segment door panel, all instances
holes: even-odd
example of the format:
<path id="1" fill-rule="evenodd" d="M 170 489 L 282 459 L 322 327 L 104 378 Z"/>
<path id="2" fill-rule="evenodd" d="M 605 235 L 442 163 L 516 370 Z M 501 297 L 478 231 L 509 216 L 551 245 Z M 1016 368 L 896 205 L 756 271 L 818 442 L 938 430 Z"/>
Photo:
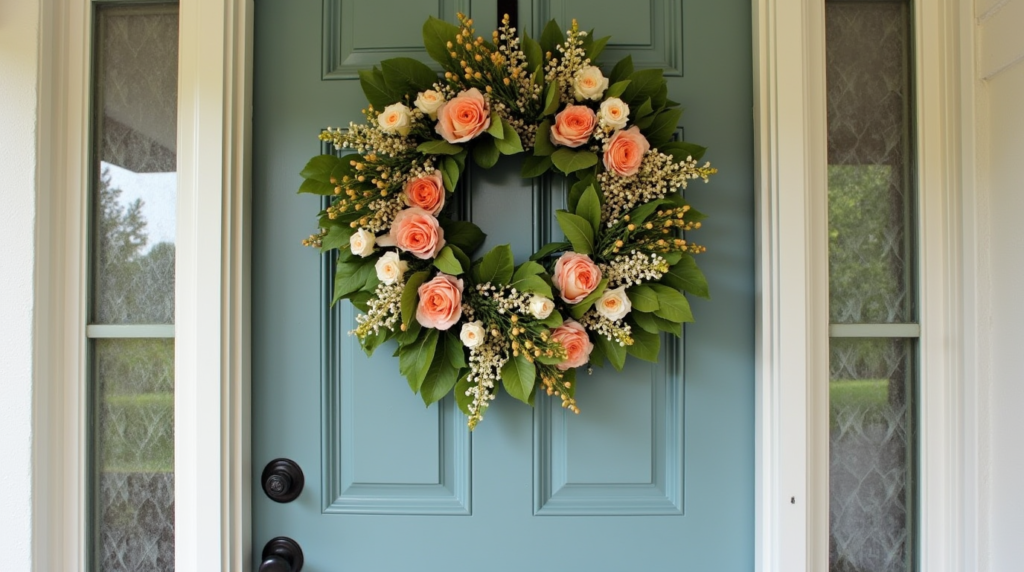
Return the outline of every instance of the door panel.
<path id="1" fill-rule="evenodd" d="M 688 107 L 681 126 L 689 140 L 710 146 L 708 157 L 721 171 L 710 184 L 690 187 L 687 198 L 711 216 L 695 239 L 710 246 L 700 263 L 711 281 L 713 301 L 691 300 L 698 323 L 686 326 L 683 339 L 666 338 L 657 365 L 631 360 L 622 374 L 607 368 L 580 377 L 580 416 L 570 414 L 542 395 L 534 411 L 502 394 L 472 435 L 450 397 L 426 409 L 408 389 L 387 346 L 368 359 L 348 331 L 354 327 L 354 311 L 347 302 L 329 309 L 331 262 L 299 244 L 313 226 L 319 198 L 295 195 L 304 161 L 320 151 L 316 136 L 322 128 L 360 120 L 365 101 L 355 75 L 382 59 L 403 55 L 425 59 L 418 30 L 429 14 L 453 20 L 455 10 L 469 11 L 483 36 L 497 24 L 497 2 L 474 0 L 304 1 L 256 0 L 253 187 L 253 479 L 275 457 L 290 457 L 304 468 L 307 488 L 295 503 L 277 505 L 254 486 L 254 551 L 274 536 L 288 535 L 303 545 L 307 570 L 571 570 L 750 570 L 753 566 L 753 209 L 749 2 L 631 2 L 552 0 L 519 1 L 520 27 L 533 29 L 554 16 L 565 26 L 574 15 L 583 27 L 614 38 L 601 62 L 607 64 L 631 53 L 638 67 L 665 67 L 672 98 Z M 505 158 L 493 169 L 468 171 L 456 196 L 461 213 L 489 233 L 484 249 L 509 242 L 518 262 L 559 234 L 552 212 L 564 207 L 565 190 L 560 179 L 520 180 L 518 158 Z"/>

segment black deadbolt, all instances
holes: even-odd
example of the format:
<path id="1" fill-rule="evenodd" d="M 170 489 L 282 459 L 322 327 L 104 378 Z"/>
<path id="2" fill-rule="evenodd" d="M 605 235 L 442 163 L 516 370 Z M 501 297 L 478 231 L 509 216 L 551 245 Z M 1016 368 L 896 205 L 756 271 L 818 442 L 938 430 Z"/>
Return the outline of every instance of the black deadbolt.
<path id="1" fill-rule="evenodd" d="M 304 476 L 300 467 L 293 460 L 281 458 L 272 461 L 265 467 L 261 478 L 263 489 L 270 499 L 280 503 L 287 503 L 296 499 L 302 492 L 304 485 Z"/>
<path id="2" fill-rule="evenodd" d="M 300 572 L 304 563 L 304 557 L 300 546 L 293 540 L 287 537 L 277 537 L 267 542 L 262 553 L 262 562 L 259 568 L 259 572 Z"/>

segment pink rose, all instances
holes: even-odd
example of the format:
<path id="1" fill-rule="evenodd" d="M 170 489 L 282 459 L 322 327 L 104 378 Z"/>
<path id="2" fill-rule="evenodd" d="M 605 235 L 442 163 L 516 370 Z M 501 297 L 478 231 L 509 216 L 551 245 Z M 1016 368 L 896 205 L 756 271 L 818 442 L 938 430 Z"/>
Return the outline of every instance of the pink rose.
<path id="1" fill-rule="evenodd" d="M 629 176 L 635 174 L 638 170 L 645 154 L 650 148 L 650 144 L 640 132 L 638 127 L 634 126 L 626 130 L 619 130 L 609 139 L 606 145 L 603 160 L 605 168 L 621 176 Z"/>
<path id="2" fill-rule="evenodd" d="M 447 330 L 461 318 L 462 313 L 461 302 L 463 287 L 463 280 L 444 274 L 438 274 L 435 278 L 420 285 L 418 289 L 419 301 L 416 314 L 416 319 L 423 327 Z"/>
<path id="3" fill-rule="evenodd" d="M 445 198 L 442 175 L 440 171 L 436 170 L 431 174 L 409 180 L 404 185 L 403 189 L 405 202 L 408 206 L 421 208 L 436 216 L 444 206 Z"/>
<path id="4" fill-rule="evenodd" d="M 381 237 L 377 240 L 377 244 L 383 246 L 396 246 L 402 250 L 408 252 L 421 259 L 428 259 L 434 257 L 445 244 L 443 231 L 436 218 L 427 211 L 418 207 L 410 207 L 399 212 L 393 223 L 389 234 Z"/>
<path id="5" fill-rule="evenodd" d="M 554 124 L 550 132 L 550 140 L 556 144 L 574 148 L 586 144 L 594 130 L 596 123 L 596 114 L 589 107 L 582 105 L 569 105 L 556 115 Z"/>
<path id="6" fill-rule="evenodd" d="M 566 252 L 556 261 L 552 278 L 555 286 L 560 292 L 561 299 L 570 304 L 577 304 L 596 289 L 602 278 L 602 273 L 599 267 L 592 261 L 588 255 L 571 252 Z"/>
<path id="7" fill-rule="evenodd" d="M 559 369 L 564 370 L 581 366 L 587 362 L 594 346 L 585 330 L 581 324 L 572 320 L 566 320 L 562 325 L 552 331 L 551 339 L 561 344 L 566 353 L 567 358 L 555 366 Z"/>
<path id="8" fill-rule="evenodd" d="M 478 89 L 473 88 L 468 90 L 460 92 L 459 95 L 444 103 L 437 109 L 437 121 L 436 132 L 442 136 L 448 142 L 453 144 L 469 141 L 490 127 L 490 114 L 489 107 L 485 99 Z"/>

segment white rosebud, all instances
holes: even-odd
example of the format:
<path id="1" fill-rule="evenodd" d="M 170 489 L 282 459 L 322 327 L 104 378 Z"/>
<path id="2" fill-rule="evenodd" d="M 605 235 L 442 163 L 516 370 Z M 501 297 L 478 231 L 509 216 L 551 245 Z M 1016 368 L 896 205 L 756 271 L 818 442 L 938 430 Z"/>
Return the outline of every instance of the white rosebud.
<path id="1" fill-rule="evenodd" d="M 595 305 L 595 308 L 599 314 L 608 319 L 614 321 L 622 319 L 631 309 L 631 303 L 625 291 L 625 285 L 618 288 L 605 291 Z"/>
<path id="2" fill-rule="evenodd" d="M 417 109 L 427 115 L 432 119 L 436 119 L 438 109 L 445 101 L 442 94 L 434 90 L 427 90 L 419 93 L 414 103 Z"/>
<path id="3" fill-rule="evenodd" d="M 475 322 L 465 323 L 461 329 L 460 338 L 465 347 L 470 348 L 476 347 L 483 343 L 486 334 L 481 321 L 473 321 Z"/>
<path id="4" fill-rule="evenodd" d="M 407 136 L 411 129 L 411 111 L 408 107 L 401 103 L 396 103 L 386 107 L 382 113 L 377 118 L 378 125 L 383 132 L 392 134 L 397 133 L 403 136 Z"/>
<path id="5" fill-rule="evenodd" d="M 350 237 L 350 247 L 353 254 L 363 257 L 370 255 L 373 252 L 376 240 L 374 234 L 361 227 L 357 232 Z"/>
<path id="6" fill-rule="evenodd" d="M 378 279 L 385 284 L 390 285 L 401 282 L 408 267 L 408 262 L 400 259 L 399 254 L 395 251 L 388 251 L 376 261 L 375 267 Z"/>
<path id="7" fill-rule="evenodd" d="M 552 300 L 542 296 L 534 295 L 529 302 L 529 309 L 531 313 L 535 318 L 543 320 L 550 316 L 554 308 L 554 304 Z"/>
<path id="8" fill-rule="evenodd" d="M 575 97 L 577 101 L 582 101 L 586 99 L 595 100 L 600 100 L 604 92 L 608 87 L 609 83 L 608 79 L 604 77 L 600 69 L 595 66 L 588 66 L 577 72 L 573 84 Z"/>
<path id="9" fill-rule="evenodd" d="M 613 129 L 621 129 L 626 127 L 629 116 L 629 106 L 619 98 L 613 97 L 607 99 L 601 104 L 598 116 L 601 125 L 609 127 Z"/>

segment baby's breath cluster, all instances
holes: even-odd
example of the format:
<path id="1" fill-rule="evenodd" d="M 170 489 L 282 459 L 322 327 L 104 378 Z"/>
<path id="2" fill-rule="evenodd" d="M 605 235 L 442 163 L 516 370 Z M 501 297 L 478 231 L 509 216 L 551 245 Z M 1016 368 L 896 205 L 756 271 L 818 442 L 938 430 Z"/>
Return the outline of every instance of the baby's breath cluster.
<path id="1" fill-rule="evenodd" d="M 573 18 L 571 27 L 567 32 L 565 42 L 556 47 L 558 54 L 546 54 L 548 63 L 545 68 L 545 79 L 549 83 L 558 81 L 560 99 L 563 103 L 572 102 L 574 98 L 574 85 L 579 73 L 591 64 L 583 45 L 583 38 L 587 35 L 586 31 L 579 30 L 578 22 Z"/>
<path id="2" fill-rule="evenodd" d="M 371 334 L 377 334 L 382 327 L 393 332 L 401 317 L 401 300 L 404 284 L 400 283 L 388 284 L 381 282 L 377 287 L 373 297 L 367 302 L 368 310 L 367 314 L 361 314 L 356 317 L 357 328 L 349 332 L 362 339 Z"/>
<path id="3" fill-rule="evenodd" d="M 645 282 L 660 280 L 669 269 L 669 263 L 656 253 L 645 253 L 634 250 L 627 254 L 615 255 L 609 262 L 599 264 L 603 275 L 608 281 L 608 288 L 623 286 L 627 287 Z"/>
<path id="4" fill-rule="evenodd" d="M 689 180 L 699 178 L 707 182 L 709 176 L 718 171 L 708 163 L 698 168 L 696 161 L 689 157 L 684 162 L 678 162 L 670 155 L 651 149 L 645 155 L 638 172 L 634 176 L 623 177 L 607 171 L 599 174 L 597 178 L 605 197 L 605 202 L 602 206 L 602 220 L 609 226 L 618 222 L 623 215 L 639 205 L 663 198 L 680 188 L 685 189 Z"/>
<path id="5" fill-rule="evenodd" d="M 612 320 L 602 315 L 592 308 L 581 317 L 580 322 L 585 328 L 596 333 L 621 346 L 628 346 L 633 344 L 631 325 L 622 320 Z"/>
<path id="6" fill-rule="evenodd" d="M 483 418 L 484 411 L 496 397 L 496 385 L 501 377 L 501 369 L 509 358 L 507 351 L 508 347 L 497 328 L 494 328 L 480 345 L 470 348 L 468 386 L 465 395 L 471 398 L 468 407 L 468 424 L 471 431 Z"/>

